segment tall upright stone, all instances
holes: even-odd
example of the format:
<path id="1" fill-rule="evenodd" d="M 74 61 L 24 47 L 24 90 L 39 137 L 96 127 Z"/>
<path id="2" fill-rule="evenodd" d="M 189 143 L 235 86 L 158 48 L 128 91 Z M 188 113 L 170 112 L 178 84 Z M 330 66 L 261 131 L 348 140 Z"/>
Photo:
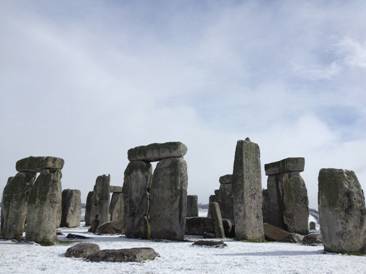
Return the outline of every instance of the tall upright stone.
<path id="1" fill-rule="evenodd" d="M 198 196 L 196 195 L 187 195 L 187 217 L 198 217 Z"/>
<path id="2" fill-rule="evenodd" d="M 125 236 L 131 238 L 150 238 L 150 227 L 148 218 L 149 206 L 149 195 L 148 190 L 150 189 L 152 177 L 152 168 L 151 164 L 143 161 L 131 161 L 128 165 L 124 173 L 123 195 L 124 205 L 124 214 Z"/>
<path id="3" fill-rule="evenodd" d="M 123 223 L 124 217 L 124 208 L 123 193 L 121 192 L 113 192 L 109 209 L 111 220 L 111 221 L 116 222 Z"/>
<path id="4" fill-rule="evenodd" d="M 61 208 L 61 171 L 57 169 L 55 170 L 45 169 L 41 171 L 34 184 L 31 191 L 28 204 L 28 211 L 26 231 L 26 240 L 34 241 L 43 245 L 47 245 L 54 244 L 56 240 L 56 229 L 60 221 L 58 216 Z"/>
<path id="5" fill-rule="evenodd" d="M 320 228 L 325 250 L 332 252 L 366 254 L 366 212 L 364 195 L 360 184 L 355 173 L 349 170 L 335 169 L 321 169 L 319 173 L 319 190 L 318 195 L 320 223 Z"/>
<path id="6" fill-rule="evenodd" d="M 182 158 L 173 158 L 162 160 L 158 163 L 154 172 L 153 177 L 150 196 L 151 200 L 150 205 L 150 213 L 151 235 L 152 239 L 184 240 L 187 205 L 187 186 L 188 182 L 187 167 L 186 161 Z"/>
<path id="7" fill-rule="evenodd" d="M 76 227 L 80 226 L 81 208 L 81 195 L 80 190 L 74 189 L 65 189 L 62 193 L 62 209 L 61 226 L 64 227 Z"/>
<path id="8" fill-rule="evenodd" d="M 96 209 L 96 212 L 92 221 L 96 218 L 99 220 L 100 225 L 104 223 L 109 222 L 109 214 L 110 192 L 110 175 L 102 175 L 97 177 L 96 182 L 94 188 L 94 201 Z"/>
<path id="9" fill-rule="evenodd" d="M 263 219 L 262 210 L 262 197 L 261 174 L 260 152 L 258 144 L 251 142 L 249 138 L 238 141 L 236 146 L 235 157 L 233 172 L 233 203 L 235 227 L 235 236 L 237 240 L 264 241 Z"/>
<path id="10" fill-rule="evenodd" d="M 18 172 L 15 177 L 10 177 L 4 189 L 3 194 L 1 216 L 1 231 L 3 239 L 15 239 L 20 240 L 24 231 L 25 227 L 25 223 L 27 214 L 27 209 L 29 194 L 33 183 L 35 179 L 35 173 L 21 172 Z"/>
<path id="11" fill-rule="evenodd" d="M 92 222 L 92 216 L 95 216 L 95 210 L 94 204 L 95 204 L 93 200 L 94 198 L 94 191 L 89 191 L 87 197 L 85 211 L 85 218 L 84 216 L 85 224 L 86 226 L 90 226 Z"/>

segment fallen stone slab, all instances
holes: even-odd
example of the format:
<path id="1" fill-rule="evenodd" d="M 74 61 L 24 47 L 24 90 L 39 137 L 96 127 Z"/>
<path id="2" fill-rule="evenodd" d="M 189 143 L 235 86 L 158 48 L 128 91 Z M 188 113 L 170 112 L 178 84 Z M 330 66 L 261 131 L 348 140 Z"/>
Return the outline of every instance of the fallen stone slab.
<path id="1" fill-rule="evenodd" d="M 100 249 L 98 245 L 93 243 L 79 243 L 67 249 L 65 253 L 65 257 L 69 257 L 84 258 L 99 251 Z"/>
<path id="2" fill-rule="evenodd" d="M 159 255 L 154 249 L 146 247 L 141 248 L 119 249 L 111 249 L 101 250 L 90 255 L 86 257 L 87 260 L 93 262 L 102 262 L 100 261 L 109 262 L 142 262 L 148 260 L 153 260 L 157 257 L 159 257 Z"/>
<path id="3" fill-rule="evenodd" d="M 180 142 L 169 142 L 165 143 L 155 143 L 144 146 L 139 146 L 128 150 L 128 161 L 145 161 L 152 162 L 170 158 L 176 158 L 183 157 L 187 152 L 187 146 Z"/>
<path id="4" fill-rule="evenodd" d="M 16 164 L 16 170 L 20 172 L 39 172 L 44 169 L 60 170 L 63 168 L 64 164 L 64 160 L 61 158 L 53 157 L 49 156 L 43 157 L 35 157 L 31 156 L 17 161 Z"/>
<path id="5" fill-rule="evenodd" d="M 304 171 L 305 163 L 305 159 L 302 157 L 290 157 L 279 161 L 266 164 L 265 165 L 265 172 L 267 176 L 279 174 L 289 172 L 300 172 Z"/>
<path id="6" fill-rule="evenodd" d="M 196 241 L 191 245 L 196 246 L 210 247 L 217 248 L 222 248 L 227 247 L 227 244 L 222 241 L 204 240 L 198 240 L 200 241 Z"/>

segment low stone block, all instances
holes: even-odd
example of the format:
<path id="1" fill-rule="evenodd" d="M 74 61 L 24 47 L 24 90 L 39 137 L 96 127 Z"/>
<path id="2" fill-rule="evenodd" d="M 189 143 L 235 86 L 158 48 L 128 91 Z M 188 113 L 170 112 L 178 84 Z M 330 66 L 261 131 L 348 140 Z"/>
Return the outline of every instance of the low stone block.
<path id="1" fill-rule="evenodd" d="M 168 142 L 166 143 L 155 143 L 144 146 L 139 146 L 128 150 L 128 157 L 129 161 L 145 161 L 152 162 L 170 158 L 176 158 L 183 157 L 187 152 L 187 146 L 180 142 Z"/>
<path id="2" fill-rule="evenodd" d="M 292 172 L 300 172 L 304 171 L 305 163 L 305 159 L 302 157 L 290 157 L 279 161 L 266 164 L 265 165 L 265 172 L 267 176 L 281 174 L 281 173 Z"/>
<path id="3" fill-rule="evenodd" d="M 64 160 L 61 158 L 46 156 L 48 157 L 35 157 L 31 156 L 17 161 L 16 164 L 16 170 L 20 172 L 39 172 L 44 169 L 60 170 L 63 168 L 64 164 Z"/>

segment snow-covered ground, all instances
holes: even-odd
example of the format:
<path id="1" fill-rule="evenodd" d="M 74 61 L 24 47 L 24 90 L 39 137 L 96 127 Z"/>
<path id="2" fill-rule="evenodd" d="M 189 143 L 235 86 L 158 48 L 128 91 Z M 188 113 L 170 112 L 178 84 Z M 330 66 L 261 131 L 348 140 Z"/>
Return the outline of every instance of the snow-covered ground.
<path id="1" fill-rule="evenodd" d="M 66 249 L 75 243 L 70 243 L 47 247 L 43 247 L 35 244 L 15 243 L 8 241 L 0 241 L 0 274 L 13 274 L 22 273 L 29 274 L 40 273 L 63 274 L 68 273 L 85 274 L 142 273 L 267 273 L 366 273 L 366 256 L 352 256 L 332 254 L 323 254 L 322 246 L 311 247 L 297 244 L 277 243 L 252 243 L 227 240 L 227 247 L 222 249 L 199 247 L 194 247 L 191 242 L 162 242 L 130 239 L 120 236 L 97 236 L 86 232 L 86 227 L 76 229 L 61 229 L 65 235 L 70 232 L 79 233 L 93 238 L 81 241 L 93 242 L 99 244 L 102 249 L 110 248 L 117 249 L 122 248 L 141 247 L 145 246 L 154 248 L 160 255 L 156 260 L 143 263 L 93 263 L 73 258 L 67 258 L 63 256 Z"/>

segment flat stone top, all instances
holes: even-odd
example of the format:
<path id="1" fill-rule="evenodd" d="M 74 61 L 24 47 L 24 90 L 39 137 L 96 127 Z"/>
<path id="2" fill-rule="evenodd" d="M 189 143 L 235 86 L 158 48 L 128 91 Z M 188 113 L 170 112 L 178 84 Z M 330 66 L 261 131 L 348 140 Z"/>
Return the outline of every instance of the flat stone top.
<path id="1" fill-rule="evenodd" d="M 219 176 L 219 180 L 220 184 L 232 184 L 232 181 L 233 175 L 229 174 L 228 175 L 224 175 L 220 177 Z"/>
<path id="2" fill-rule="evenodd" d="M 63 168 L 64 164 L 64 160 L 61 158 L 54 157 L 48 156 L 41 156 L 33 157 L 35 156 L 31 156 L 17 161 L 16 164 L 16 170 L 20 172 L 39 172 L 44 169 L 55 169 L 60 170 Z"/>
<path id="3" fill-rule="evenodd" d="M 166 143 L 155 143 L 144 146 L 139 146 L 128 150 L 128 157 L 129 161 L 145 161 L 150 162 L 159 161 L 163 159 L 183 157 L 187 152 L 187 146 L 180 142 L 168 142 Z"/>
<path id="4" fill-rule="evenodd" d="M 305 159 L 302 157 L 290 157 L 279 161 L 266 164 L 265 165 L 265 172 L 267 176 L 290 172 L 300 172 L 304 171 L 305 163 Z"/>

